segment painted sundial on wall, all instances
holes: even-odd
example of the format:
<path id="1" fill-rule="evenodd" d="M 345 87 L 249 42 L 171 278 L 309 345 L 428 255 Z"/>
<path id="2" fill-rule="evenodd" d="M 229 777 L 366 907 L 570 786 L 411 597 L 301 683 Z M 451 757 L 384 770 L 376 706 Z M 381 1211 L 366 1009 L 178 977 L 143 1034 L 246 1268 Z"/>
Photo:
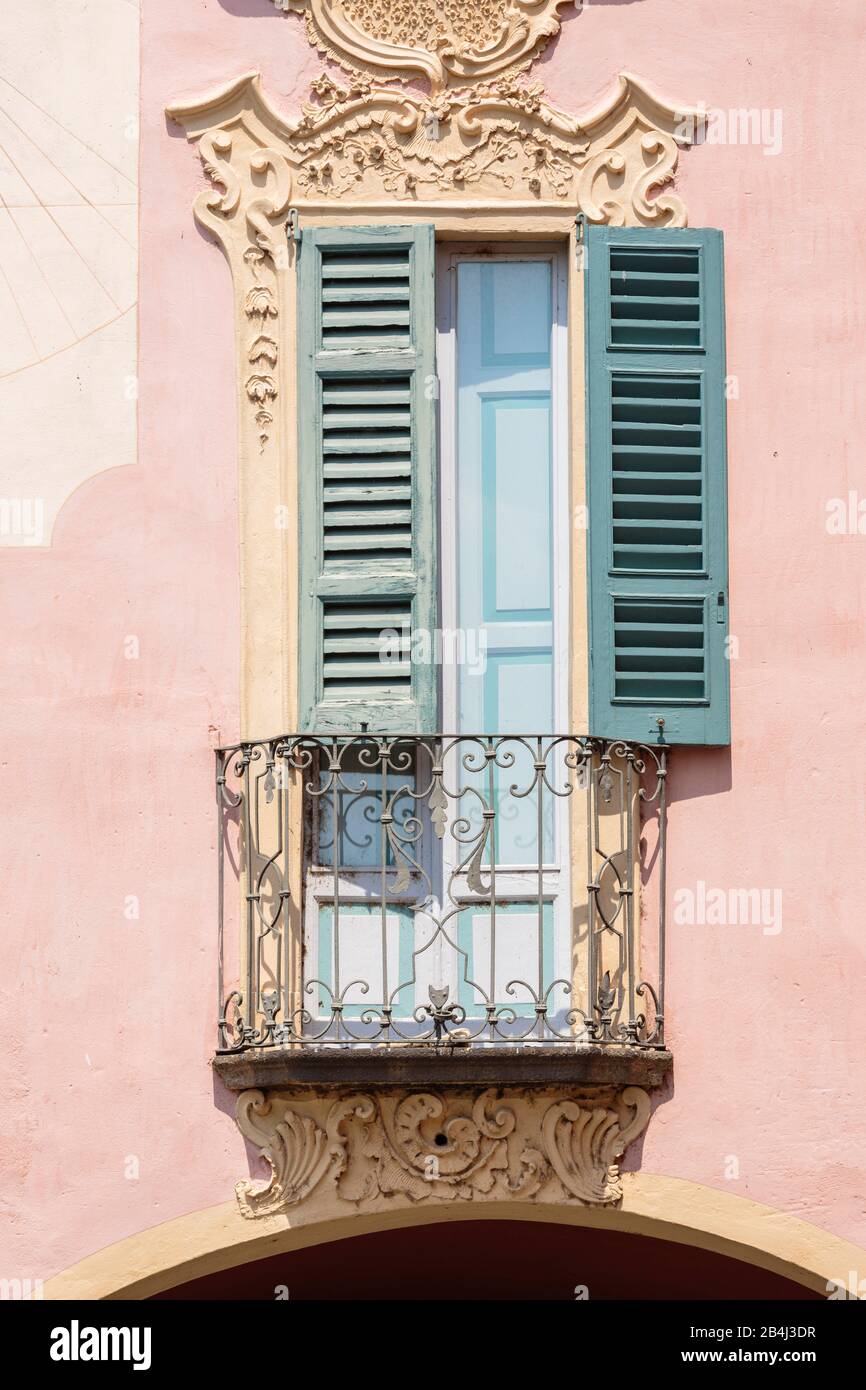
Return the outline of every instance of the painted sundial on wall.
<path id="1" fill-rule="evenodd" d="M 0 75 L 0 323 L 0 377 L 48 359 L 114 321 L 134 305 L 136 297 L 136 188 L 130 178 L 42 104 L 26 94 L 9 76 Z"/>
<path id="2" fill-rule="evenodd" d="M 559 10 L 580 0 L 476 0 L 470 5 L 464 0 L 272 0 L 278 10 L 305 13 L 310 42 L 344 66 L 382 76 L 416 73 L 426 78 L 435 92 L 505 75 L 526 66 L 560 27 Z"/>
<path id="3" fill-rule="evenodd" d="M 0 7 L 0 439 L 0 547 L 52 545 L 55 522 L 69 497 L 96 475 L 136 460 L 137 341 L 136 337 L 139 0 L 38 0 L 2 0 Z"/>

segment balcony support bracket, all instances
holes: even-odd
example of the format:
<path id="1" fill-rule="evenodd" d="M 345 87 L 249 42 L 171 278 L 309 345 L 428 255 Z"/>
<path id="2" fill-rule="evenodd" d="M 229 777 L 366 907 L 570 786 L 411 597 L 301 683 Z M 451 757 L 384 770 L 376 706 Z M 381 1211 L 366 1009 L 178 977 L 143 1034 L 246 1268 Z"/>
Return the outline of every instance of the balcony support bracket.
<path id="1" fill-rule="evenodd" d="M 541 1089 L 495 1087 L 440 1090 L 372 1090 L 335 1094 L 326 1091 L 246 1090 L 237 1097 L 237 1122 L 242 1134 L 257 1148 L 271 1171 L 268 1182 L 245 1180 L 236 1185 L 242 1215 L 252 1219 L 301 1208 L 305 1219 L 317 1220 L 349 1204 L 360 1212 L 459 1200 L 473 1203 L 495 1201 L 572 1202 L 595 1207 L 617 1205 L 623 1194 L 620 1161 L 626 1149 L 645 1129 L 652 1111 L 649 1093 L 639 1086 Z"/>

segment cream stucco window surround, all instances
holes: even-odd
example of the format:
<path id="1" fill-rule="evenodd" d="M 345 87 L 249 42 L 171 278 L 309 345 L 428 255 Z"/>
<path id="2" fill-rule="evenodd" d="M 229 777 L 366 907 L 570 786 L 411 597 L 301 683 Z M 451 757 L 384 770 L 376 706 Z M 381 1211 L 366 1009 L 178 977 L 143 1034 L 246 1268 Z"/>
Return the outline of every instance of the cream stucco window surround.
<path id="1" fill-rule="evenodd" d="M 219 240 L 232 270 L 237 371 L 241 613 L 241 734 L 246 738 L 295 727 L 297 720 L 297 576 L 291 537 L 297 536 L 296 362 L 295 358 L 296 264 L 290 224 L 305 226 L 434 222 L 437 239 L 568 243 L 572 458 L 583 457 L 583 288 L 575 226 L 578 211 L 592 224 L 683 226 L 687 217 L 681 201 L 665 188 L 676 169 L 679 133 L 688 127 L 688 111 L 655 98 L 635 77 L 621 76 L 607 100 L 577 119 L 549 106 L 539 89 L 504 80 L 476 94 L 468 89 L 426 98 L 363 80 L 339 87 L 327 76 L 314 83 L 315 98 L 296 121 L 287 120 L 269 102 L 256 75 L 247 75 L 197 102 L 176 104 L 169 111 L 195 143 L 212 186 L 196 198 L 195 216 Z M 584 531 L 573 530 L 571 717 L 573 728 L 586 725 L 586 617 Z M 582 469 L 572 469 L 573 507 L 584 505 Z"/>

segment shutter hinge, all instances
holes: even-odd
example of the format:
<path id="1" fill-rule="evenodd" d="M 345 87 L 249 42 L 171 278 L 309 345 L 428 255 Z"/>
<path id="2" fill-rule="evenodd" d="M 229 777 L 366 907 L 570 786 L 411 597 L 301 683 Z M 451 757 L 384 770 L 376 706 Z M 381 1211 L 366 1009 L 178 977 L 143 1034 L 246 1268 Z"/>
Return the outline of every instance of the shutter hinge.
<path id="1" fill-rule="evenodd" d="M 719 591 L 717 598 L 717 623 L 724 624 L 726 619 L 726 596 L 724 591 Z"/>
<path id="2" fill-rule="evenodd" d="M 575 219 L 575 260 L 577 271 L 582 272 L 585 268 L 585 256 L 586 250 L 585 239 L 586 219 L 584 213 L 579 213 Z"/>
<path id="3" fill-rule="evenodd" d="M 290 208 L 288 212 L 286 227 L 288 241 L 290 245 L 299 246 L 301 241 L 302 234 L 299 224 L 299 214 L 297 208 Z"/>

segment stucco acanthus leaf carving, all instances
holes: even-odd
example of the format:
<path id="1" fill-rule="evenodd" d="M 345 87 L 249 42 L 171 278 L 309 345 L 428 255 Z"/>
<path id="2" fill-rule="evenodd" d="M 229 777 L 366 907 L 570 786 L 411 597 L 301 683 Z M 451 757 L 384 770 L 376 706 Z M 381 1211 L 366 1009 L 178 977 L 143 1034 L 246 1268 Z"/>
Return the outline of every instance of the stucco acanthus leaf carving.
<path id="1" fill-rule="evenodd" d="M 605 1090 L 566 1099 L 549 1092 L 460 1091 L 353 1094 L 334 1101 L 322 1096 L 304 1100 L 284 1092 L 244 1092 L 238 1100 L 237 1117 L 242 1134 L 258 1146 L 271 1169 L 271 1181 L 263 1188 L 244 1181 L 236 1187 L 242 1213 L 251 1217 L 310 1202 L 334 1201 L 362 1208 L 447 1200 L 480 1201 L 511 1198 L 536 1201 L 574 1201 L 589 1205 L 610 1205 L 621 1200 L 622 1188 L 618 1161 L 628 1144 L 646 1127 L 651 1104 L 645 1091 L 631 1086 L 621 1093 Z"/>
<path id="2" fill-rule="evenodd" d="M 348 69 L 392 78 L 396 75 L 419 75 L 428 81 L 432 92 L 514 72 L 529 65 L 562 26 L 558 11 L 576 0 L 473 0 L 472 5 L 463 0 L 272 0 L 278 10 L 305 14 L 309 43 Z"/>
<path id="3" fill-rule="evenodd" d="M 245 369 L 241 379 L 261 449 L 267 444 L 274 419 L 271 407 L 279 392 L 276 375 L 279 353 L 278 333 L 265 333 L 267 325 L 275 329 L 279 313 L 278 268 L 287 264 L 289 254 L 284 225 L 291 193 L 292 177 L 289 163 L 280 150 L 245 140 L 239 132 L 215 128 L 202 134 L 199 144 L 200 159 L 212 186 L 200 192 L 193 205 L 197 219 L 220 239 L 234 264 L 236 286 L 250 335 L 243 348 Z"/>
<path id="4" fill-rule="evenodd" d="M 270 1180 L 264 1187 L 248 1180 L 237 1183 L 236 1190 L 241 1210 L 248 1216 L 266 1215 L 302 1200 L 318 1183 L 331 1162 L 327 1136 L 313 1118 L 286 1107 L 274 1115 L 271 1101 L 262 1091 L 247 1091 L 239 1097 L 237 1108 L 238 1124 L 245 1136 L 258 1145 L 271 1170 Z"/>
<path id="5" fill-rule="evenodd" d="M 649 1119 L 650 1105 L 648 1094 L 639 1088 L 631 1087 L 622 1092 L 615 1109 L 602 1106 L 589 1109 L 566 1100 L 550 1107 L 542 1123 L 544 1150 L 563 1185 L 572 1195 L 589 1204 L 605 1204 L 621 1200 L 622 1188 L 617 1161 L 627 1146 L 645 1127 Z"/>

